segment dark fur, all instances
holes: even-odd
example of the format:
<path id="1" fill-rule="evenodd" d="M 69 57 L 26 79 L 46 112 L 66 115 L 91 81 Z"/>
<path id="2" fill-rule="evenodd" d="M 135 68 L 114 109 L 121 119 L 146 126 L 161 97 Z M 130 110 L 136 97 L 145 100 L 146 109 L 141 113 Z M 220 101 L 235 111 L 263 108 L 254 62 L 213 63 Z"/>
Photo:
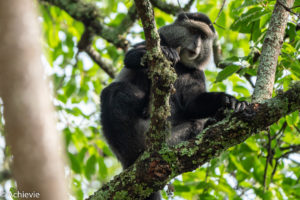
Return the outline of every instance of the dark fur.
<path id="1" fill-rule="evenodd" d="M 173 24 L 162 27 L 159 31 L 161 38 L 162 50 L 166 57 L 172 62 L 178 77 L 174 85 L 177 92 L 170 97 L 171 113 L 172 134 L 168 139 L 168 144 L 175 145 L 181 141 L 190 139 L 198 134 L 202 131 L 205 124 L 206 118 L 214 117 L 219 109 L 224 108 L 229 108 L 238 111 L 245 109 L 247 103 L 237 101 L 233 96 L 220 92 L 206 92 L 205 77 L 203 70 L 212 55 L 212 42 L 215 38 L 215 31 L 209 19 L 206 15 L 199 13 L 181 13 Z M 124 60 L 125 66 L 120 74 L 113 83 L 104 89 L 101 95 L 101 120 L 105 137 L 113 151 L 122 164 L 124 169 L 133 164 L 138 157 L 146 149 L 145 138 L 145 133 L 149 125 L 149 96 L 150 82 L 147 76 L 148 69 L 146 63 L 141 67 L 141 59 L 146 51 L 144 42 L 134 45 L 134 48 L 127 53 Z M 161 198 L 158 191 L 148 198 L 152 200 Z M 192 55 L 194 50 L 197 55 L 197 57 L 191 61 L 187 58 Z M 177 48 L 181 50 L 174 50 Z"/>

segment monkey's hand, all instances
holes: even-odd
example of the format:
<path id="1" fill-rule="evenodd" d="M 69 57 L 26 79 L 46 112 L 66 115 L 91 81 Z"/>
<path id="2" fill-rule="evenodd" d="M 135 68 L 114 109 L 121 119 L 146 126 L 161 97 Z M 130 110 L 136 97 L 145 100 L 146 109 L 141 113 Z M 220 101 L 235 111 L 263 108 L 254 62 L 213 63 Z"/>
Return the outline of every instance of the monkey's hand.
<path id="1" fill-rule="evenodd" d="M 147 67 L 147 63 L 142 59 L 144 56 L 146 52 L 146 47 L 144 43 L 140 43 L 140 44 L 135 45 L 133 49 L 129 50 L 126 54 L 124 60 L 124 64 L 126 68 L 137 70 L 138 69 L 142 69 L 145 67 Z"/>
<path id="2" fill-rule="evenodd" d="M 180 59 L 179 55 L 176 49 L 166 46 L 161 46 L 161 49 L 163 53 L 166 57 L 172 64 L 173 68 L 176 64 Z"/>
<path id="3" fill-rule="evenodd" d="M 236 111 L 234 112 L 239 112 L 245 110 L 246 108 L 249 104 L 248 102 L 244 101 L 239 101 L 233 96 L 229 95 L 225 93 L 223 93 L 221 97 L 221 108 L 226 109 L 226 108 L 229 109 Z"/>
<path id="4" fill-rule="evenodd" d="M 222 93 L 221 95 L 222 105 L 218 110 L 210 124 L 209 122 L 208 125 L 210 125 L 211 124 L 224 119 L 228 113 L 226 110 L 228 111 L 228 109 L 233 110 L 239 117 L 245 121 L 249 121 L 250 122 L 256 114 L 255 110 L 253 109 L 253 105 L 250 105 L 248 102 L 244 101 L 239 101 L 234 97 L 225 93 Z M 215 122 L 213 120 L 217 121 Z"/>
<path id="5" fill-rule="evenodd" d="M 221 98 L 221 106 L 218 110 L 215 116 L 215 118 L 218 122 L 226 117 L 226 111 L 224 111 L 229 109 L 235 111 L 233 112 L 238 112 L 243 114 L 244 117 L 249 118 L 253 117 L 256 114 L 250 110 L 252 109 L 249 109 L 249 103 L 245 101 L 239 101 L 233 96 L 229 95 L 225 93 L 222 93 Z"/>

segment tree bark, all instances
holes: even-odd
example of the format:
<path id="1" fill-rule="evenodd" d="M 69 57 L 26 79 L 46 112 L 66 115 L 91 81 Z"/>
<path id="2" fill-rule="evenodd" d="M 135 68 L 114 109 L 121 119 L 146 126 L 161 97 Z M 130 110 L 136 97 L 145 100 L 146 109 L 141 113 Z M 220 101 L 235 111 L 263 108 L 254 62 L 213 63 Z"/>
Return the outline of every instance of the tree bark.
<path id="1" fill-rule="evenodd" d="M 149 65 L 149 75 L 151 80 L 150 99 L 150 125 L 149 130 L 147 133 L 147 143 L 149 147 L 154 149 L 158 149 L 165 144 L 166 138 L 170 133 L 170 123 L 168 119 L 170 115 L 170 109 L 169 100 L 171 91 L 173 87 L 173 83 L 175 82 L 176 76 L 174 69 L 171 68 L 170 63 L 163 55 L 160 46 L 160 38 L 156 26 L 154 16 L 154 12 L 151 4 L 149 0 L 139 1 L 140 0 L 135 0 L 136 7 L 139 15 L 142 21 L 144 31 L 146 39 L 147 56 L 147 60 Z"/>
<path id="2" fill-rule="evenodd" d="M 282 44 L 283 44 L 283 40 L 288 19 L 289 13 L 277 0 L 270 22 L 270 24 L 264 40 L 257 75 L 257 79 L 254 92 L 252 96 L 252 102 L 261 102 L 272 97 L 274 83 L 278 57 L 280 53 Z M 294 0 L 287 0 L 285 1 L 281 0 L 281 3 L 284 3 L 287 7 L 291 8 L 294 4 Z"/>
<path id="3" fill-rule="evenodd" d="M 153 192 L 162 189 L 169 180 L 185 172 L 191 171 L 195 169 L 217 156 L 223 151 L 244 141 L 249 137 L 276 122 L 282 117 L 294 111 L 300 109 L 300 82 L 297 82 L 286 92 L 266 101 L 262 104 L 254 104 L 249 108 L 256 114 L 250 117 L 242 113 L 236 113 L 229 115 L 223 120 L 205 129 L 197 138 L 183 142 L 173 147 L 164 147 L 157 151 L 147 151 L 129 168 L 124 171 L 120 174 L 114 177 L 114 179 L 106 184 L 94 194 L 87 199 L 92 200 L 115 199 L 130 200 L 138 200 L 143 199 Z M 155 165 L 152 163 L 155 159 Z"/>
<path id="4" fill-rule="evenodd" d="M 128 168 L 104 186 L 94 194 L 87 199 L 91 200 L 114 199 L 132 200 L 135 199 L 144 199 L 154 191 L 162 189 L 168 181 L 182 173 L 194 170 L 229 148 L 238 144 L 244 141 L 253 134 L 257 133 L 277 121 L 282 117 L 300 108 L 300 82 L 297 82 L 286 92 L 262 103 L 252 104 L 245 112 L 230 114 L 223 120 L 207 128 L 194 139 L 180 143 L 174 147 L 158 146 L 159 149 L 149 149 L 141 156 L 137 160 L 134 165 Z M 145 28 L 146 41 L 151 41 L 152 35 L 151 27 L 155 27 L 147 16 L 151 16 L 149 9 L 149 4 L 143 3 L 136 0 L 137 8 Z M 271 82 L 273 88 L 274 77 L 272 78 L 274 71 L 274 62 L 276 70 L 277 60 L 281 47 L 280 43 L 276 51 L 271 50 L 267 53 L 263 54 L 261 60 L 268 59 L 273 67 L 269 73 L 268 78 Z M 256 99 L 265 99 L 270 97 L 269 95 L 265 96 L 259 92 Z M 284 31 L 285 25 L 276 23 L 277 28 Z M 153 41 L 154 48 L 158 46 L 157 41 Z M 265 38 L 274 37 L 268 35 L 270 32 L 269 30 Z M 266 65 L 263 63 L 261 68 L 265 70 Z M 283 11 L 275 9 L 273 13 Z M 262 86 L 257 86 L 256 90 L 260 90 Z M 270 82 L 260 82 L 264 85 Z M 279 35 L 277 35 L 280 42 L 281 41 Z M 260 78 L 264 74 L 259 74 Z M 150 44 L 147 48 L 151 48 Z M 270 45 L 265 43 L 263 45 Z M 294 2 L 292 0 L 287 1 Z"/>
<path id="5" fill-rule="evenodd" d="M 63 148 L 56 127 L 53 108 L 50 100 L 51 96 L 49 92 L 49 83 L 46 82 L 41 61 L 42 52 L 40 46 L 41 37 L 39 32 L 38 19 L 34 7 L 34 1 L 25 1 L 12 0 L 8 1 L 0 1 L 0 91 L 4 106 L 5 130 L 6 141 L 11 150 L 13 157 L 12 171 L 18 187 L 18 191 L 39 195 L 39 199 L 48 200 L 67 200 L 67 191 L 62 154 Z M 36 198 L 23 198 L 26 199 L 38 199 Z"/>

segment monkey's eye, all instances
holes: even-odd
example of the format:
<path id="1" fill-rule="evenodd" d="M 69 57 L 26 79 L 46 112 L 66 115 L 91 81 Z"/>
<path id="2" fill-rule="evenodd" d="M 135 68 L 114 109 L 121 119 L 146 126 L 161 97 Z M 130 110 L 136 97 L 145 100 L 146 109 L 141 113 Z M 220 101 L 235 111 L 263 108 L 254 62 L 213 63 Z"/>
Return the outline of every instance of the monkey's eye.
<path id="1" fill-rule="evenodd" d="M 195 28 L 190 28 L 189 30 L 192 35 L 197 35 L 201 37 L 201 39 L 206 39 L 207 37 L 208 36 L 204 33 L 203 32 L 202 30 Z"/>
<path id="2" fill-rule="evenodd" d="M 206 35 L 202 33 L 203 34 L 200 34 L 201 39 L 204 40 L 208 38 L 207 35 Z"/>
<path id="3" fill-rule="evenodd" d="M 200 34 L 200 30 L 195 28 L 190 28 L 189 30 L 191 34 L 195 34 L 196 35 Z"/>

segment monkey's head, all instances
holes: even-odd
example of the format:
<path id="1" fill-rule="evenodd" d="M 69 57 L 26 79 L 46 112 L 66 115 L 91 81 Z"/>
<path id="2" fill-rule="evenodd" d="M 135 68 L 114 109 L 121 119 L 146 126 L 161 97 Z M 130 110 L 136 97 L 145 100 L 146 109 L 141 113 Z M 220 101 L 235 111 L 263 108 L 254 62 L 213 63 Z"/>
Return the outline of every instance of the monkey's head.
<path id="1" fill-rule="evenodd" d="M 160 28 L 159 33 L 162 41 L 162 45 L 165 45 L 177 49 L 179 52 L 180 58 L 180 62 L 186 66 L 192 68 L 203 68 L 210 58 L 212 53 L 212 49 L 213 41 L 216 37 L 216 33 L 211 21 L 205 14 L 199 13 L 180 13 L 174 23 Z"/>

